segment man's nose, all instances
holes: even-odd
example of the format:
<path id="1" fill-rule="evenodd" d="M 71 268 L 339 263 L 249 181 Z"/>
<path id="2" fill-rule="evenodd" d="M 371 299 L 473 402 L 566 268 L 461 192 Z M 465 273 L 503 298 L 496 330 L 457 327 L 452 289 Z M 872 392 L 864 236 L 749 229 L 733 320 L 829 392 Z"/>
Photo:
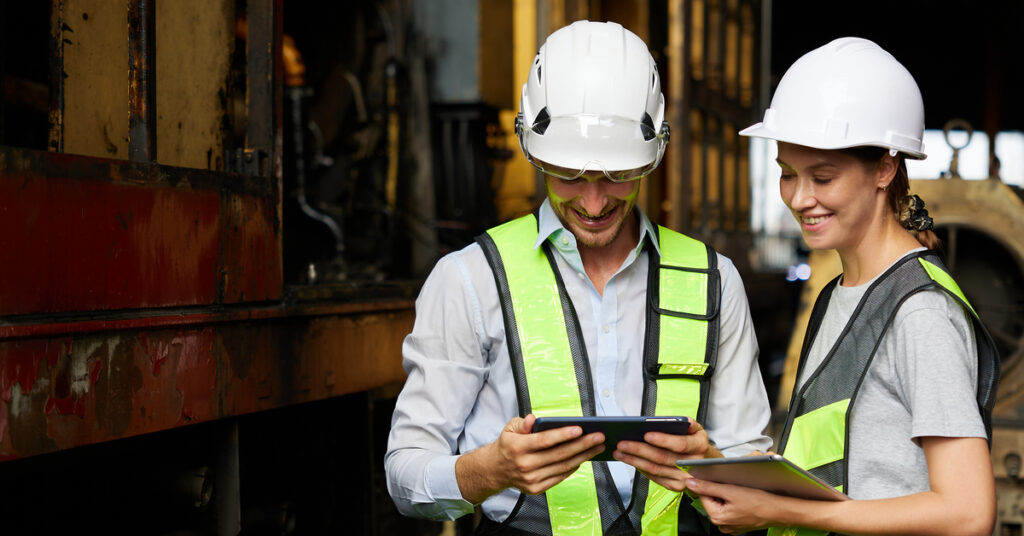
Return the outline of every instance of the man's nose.
<path id="1" fill-rule="evenodd" d="M 607 199 L 607 188 L 611 183 L 602 177 L 600 180 L 583 180 L 581 185 L 580 200 L 583 207 L 593 214 L 597 213 L 604 209 Z"/>

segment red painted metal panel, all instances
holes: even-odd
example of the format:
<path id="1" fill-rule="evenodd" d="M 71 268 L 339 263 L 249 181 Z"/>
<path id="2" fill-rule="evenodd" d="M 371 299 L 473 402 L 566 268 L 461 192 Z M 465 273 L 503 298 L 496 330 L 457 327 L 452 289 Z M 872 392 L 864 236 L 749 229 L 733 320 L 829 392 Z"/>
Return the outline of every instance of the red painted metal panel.
<path id="1" fill-rule="evenodd" d="M 203 304 L 214 303 L 218 244 L 219 199 L 217 193 L 35 176 L 9 174 L 0 178 L 0 199 L 4 200 L 0 215 L 0 228 L 20 231 L 0 235 L 0 249 L 8 259 L 0 263 L 0 306 L 3 314 Z"/>
<path id="2" fill-rule="evenodd" d="M 0 147 L 0 235 L 0 316 L 67 312 L 189 306 L 281 299 L 282 291 L 280 231 L 276 192 L 269 180 L 205 171 Z"/>
<path id="3" fill-rule="evenodd" d="M 412 301 L 394 300 L 385 302 L 318 304 L 310 307 L 300 306 L 266 308 L 253 320 L 238 320 L 239 316 L 195 315 L 149 319 L 155 327 L 105 331 L 0 340 L 0 461 L 26 457 L 233 416 L 361 391 L 404 381 L 401 365 L 401 341 L 411 328 L 413 319 Z"/>
<path id="4" fill-rule="evenodd" d="M 223 214 L 225 221 L 224 239 L 222 243 L 222 303 L 232 303 L 278 299 L 282 296 L 283 278 L 281 235 L 279 231 L 277 205 L 274 199 L 236 196 L 229 200 Z"/>

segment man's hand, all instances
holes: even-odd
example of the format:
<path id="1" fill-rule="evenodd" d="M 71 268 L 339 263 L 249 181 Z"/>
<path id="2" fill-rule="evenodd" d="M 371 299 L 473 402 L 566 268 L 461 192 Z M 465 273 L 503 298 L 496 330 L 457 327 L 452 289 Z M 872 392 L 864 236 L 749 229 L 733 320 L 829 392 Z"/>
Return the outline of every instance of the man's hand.
<path id="1" fill-rule="evenodd" d="M 644 437 L 645 442 L 621 441 L 613 454 L 614 458 L 633 466 L 649 479 L 668 489 L 682 491 L 685 487 L 685 481 L 690 476 L 675 465 L 676 460 L 712 457 L 722 457 L 721 453 L 711 445 L 706 432 L 700 424 L 690 420 L 689 435 L 676 435 L 657 432 L 648 432 Z"/>
<path id="2" fill-rule="evenodd" d="M 569 426 L 536 433 L 531 433 L 536 418 L 531 414 L 523 418 L 516 417 L 508 422 L 498 439 L 491 443 L 459 457 L 455 466 L 457 480 L 464 499 L 474 504 L 478 504 L 487 498 L 509 487 L 514 487 L 525 493 L 533 495 L 542 493 L 569 476 L 582 464 L 603 450 L 604 434 L 594 433 L 583 436 L 580 426 Z"/>

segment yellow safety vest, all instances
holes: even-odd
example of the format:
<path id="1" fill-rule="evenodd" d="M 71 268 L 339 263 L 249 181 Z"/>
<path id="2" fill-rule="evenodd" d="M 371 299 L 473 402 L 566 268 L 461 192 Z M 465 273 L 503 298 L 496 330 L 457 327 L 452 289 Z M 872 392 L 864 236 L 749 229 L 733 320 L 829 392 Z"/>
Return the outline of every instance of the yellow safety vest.
<path id="1" fill-rule="evenodd" d="M 578 416 L 595 414 L 594 395 L 584 342 L 570 297 L 565 291 L 549 245 L 534 248 L 538 233 L 536 217 L 529 215 L 489 230 L 477 238 L 494 273 L 501 303 L 521 416 Z M 653 247 L 647 247 L 651 260 L 648 282 L 647 330 L 644 347 L 645 387 L 641 412 L 646 415 L 681 415 L 703 419 L 703 403 L 717 352 L 720 286 L 715 253 L 703 243 L 667 229 L 659 228 L 660 262 Z M 537 497 L 523 494 L 504 525 L 520 530 L 570 536 L 613 534 L 677 535 L 681 494 L 661 487 L 637 473 L 631 508 L 623 507 L 605 462 L 586 462 L 568 478 Z M 644 510 L 635 507 L 642 500 Z"/>
<path id="2" fill-rule="evenodd" d="M 855 407 L 856 394 L 877 349 L 900 305 L 913 294 L 930 289 L 938 289 L 950 295 L 961 304 L 974 324 L 979 360 L 977 401 L 987 430 L 991 438 L 991 413 L 999 377 L 999 360 L 993 340 L 973 309 L 934 251 L 923 251 L 903 258 L 876 280 L 866 292 L 844 330 L 821 364 L 798 390 L 794 390 L 778 451 L 792 461 L 844 492 L 849 490 L 847 463 L 849 442 L 848 424 Z M 803 345 L 797 378 L 802 377 L 803 367 L 832 292 L 839 281 L 839 276 L 823 289 L 814 306 Z M 789 527 L 769 529 L 769 536 L 822 536 L 829 532 L 802 528 Z"/>

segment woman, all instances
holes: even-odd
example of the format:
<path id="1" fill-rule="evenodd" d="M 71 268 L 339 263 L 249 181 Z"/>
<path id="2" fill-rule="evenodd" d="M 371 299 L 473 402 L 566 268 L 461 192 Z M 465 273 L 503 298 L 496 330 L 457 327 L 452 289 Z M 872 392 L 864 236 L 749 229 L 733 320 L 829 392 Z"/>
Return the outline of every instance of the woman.
<path id="1" fill-rule="evenodd" d="M 998 378 L 998 360 L 989 335 L 933 250 L 938 244 L 922 200 L 909 195 L 905 158 L 923 159 L 923 103 L 916 83 L 903 66 L 872 41 L 844 37 L 802 56 L 784 75 L 763 120 L 740 134 L 777 140 L 781 196 L 800 225 L 807 244 L 814 249 L 836 249 L 844 272 L 823 290 L 815 306 L 802 352 L 796 386 L 778 452 L 845 492 L 854 500 L 834 502 L 793 499 L 754 489 L 689 479 L 686 487 L 700 496 L 711 520 L 728 534 L 772 526 L 769 534 L 992 534 L 995 517 L 995 492 L 988 447 L 992 400 Z"/>

